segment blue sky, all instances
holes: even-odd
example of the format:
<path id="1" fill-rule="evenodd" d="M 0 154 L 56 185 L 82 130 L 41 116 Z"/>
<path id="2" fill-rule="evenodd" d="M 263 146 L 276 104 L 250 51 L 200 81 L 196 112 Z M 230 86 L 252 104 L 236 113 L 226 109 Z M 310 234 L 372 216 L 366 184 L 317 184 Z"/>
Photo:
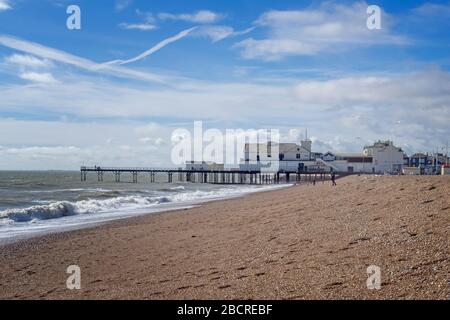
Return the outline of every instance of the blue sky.
<path id="1" fill-rule="evenodd" d="M 80 164 L 137 165 L 163 165 L 168 161 L 171 147 L 171 132 L 178 127 L 192 128 L 193 120 L 203 120 L 206 127 L 229 128 L 276 128 L 282 130 L 283 140 L 296 141 L 301 139 L 305 128 L 309 129 L 316 150 L 359 151 L 363 145 L 378 139 L 392 139 L 408 152 L 437 150 L 450 139 L 450 1 L 444 1 L 301 1 L 174 1 L 104 0 L 98 1 L 32 0 L 0 0 L 0 169 L 76 169 Z M 366 27 L 367 7 L 374 4 L 382 9 L 382 30 L 370 30 Z M 66 8 L 73 3 L 81 8 L 81 30 L 68 30 Z M 167 43 L 144 58 L 122 64 L 155 46 L 163 40 Z"/>

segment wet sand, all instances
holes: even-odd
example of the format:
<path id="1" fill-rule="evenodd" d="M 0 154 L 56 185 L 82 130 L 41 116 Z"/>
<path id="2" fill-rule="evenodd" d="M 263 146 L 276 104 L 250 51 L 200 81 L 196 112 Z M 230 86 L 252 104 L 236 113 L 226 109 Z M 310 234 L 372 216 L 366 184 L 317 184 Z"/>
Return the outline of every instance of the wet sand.
<path id="1" fill-rule="evenodd" d="M 195 208 L 139 217 L 110 223 L 93 228 L 35 238 L 0 247 L 0 298 L 27 299 L 449 299 L 450 177 L 393 177 L 353 176 L 338 180 L 338 187 L 332 187 L 330 183 L 296 187 L 250 195 L 240 198 L 207 203 Z M 81 290 L 70 291 L 66 287 L 66 267 L 77 264 L 81 269 Z M 380 290 L 368 290 L 366 268 L 371 265 L 380 266 L 382 283 Z"/>

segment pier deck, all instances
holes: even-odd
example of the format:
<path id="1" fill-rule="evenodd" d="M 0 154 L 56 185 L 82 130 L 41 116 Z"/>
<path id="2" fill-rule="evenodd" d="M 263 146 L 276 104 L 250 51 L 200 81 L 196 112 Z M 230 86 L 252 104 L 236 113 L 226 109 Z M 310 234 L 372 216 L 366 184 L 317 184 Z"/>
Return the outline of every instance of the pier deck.
<path id="1" fill-rule="evenodd" d="M 314 183 L 317 182 L 330 180 L 330 174 L 322 172 L 275 172 L 271 173 L 259 171 L 245 171 L 233 169 L 227 170 L 191 170 L 180 168 L 156 168 L 134 167 L 87 167 L 83 166 L 81 169 L 81 181 L 87 181 L 87 177 L 88 173 L 95 173 L 99 182 L 103 181 L 105 173 L 113 174 L 115 182 L 121 182 L 121 178 L 122 174 L 131 174 L 133 183 L 138 183 L 138 176 L 144 174 L 149 176 L 149 183 L 162 182 L 172 183 L 175 182 L 190 182 L 220 184 L 274 184 L 298 182 L 305 181 Z M 157 181 L 157 175 L 165 177 L 164 181 Z"/>

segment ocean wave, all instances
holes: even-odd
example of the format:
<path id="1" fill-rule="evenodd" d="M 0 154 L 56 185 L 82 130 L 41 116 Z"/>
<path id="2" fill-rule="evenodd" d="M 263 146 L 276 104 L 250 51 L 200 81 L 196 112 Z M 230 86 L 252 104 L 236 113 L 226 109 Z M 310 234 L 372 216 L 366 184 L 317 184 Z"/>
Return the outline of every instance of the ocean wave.
<path id="1" fill-rule="evenodd" d="M 74 205 L 69 202 L 57 202 L 46 205 L 40 205 L 32 206 L 27 208 L 19 209 L 8 209 L 0 212 L 0 219 L 6 219 L 2 223 L 19 222 L 26 222 L 31 221 L 35 219 L 42 220 L 57 218 L 68 216 L 76 214 Z"/>
<path id="2" fill-rule="evenodd" d="M 186 190 L 187 189 L 183 186 L 175 186 L 177 187 L 163 188 L 157 190 L 160 192 L 182 192 Z"/>
<path id="3" fill-rule="evenodd" d="M 108 198 L 113 198 L 118 197 L 121 195 L 123 195 L 123 192 L 119 191 L 114 191 L 110 190 L 100 191 L 100 190 L 93 195 L 97 198 L 105 199 Z M 92 194 L 87 194 L 89 195 L 85 195 L 85 197 L 92 197 Z"/>
<path id="4" fill-rule="evenodd" d="M 105 213 L 113 213 L 117 211 L 139 211 L 154 207 L 161 204 L 174 203 L 201 202 L 221 198 L 226 198 L 256 191 L 254 187 L 245 188 L 226 188 L 206 191 L 202 190 L 196 190 L 185 192 L 176 192 L 172 189 L 183 191 L 185 187 L 179 187 L 171 188 L 171 192 L 167 194 L 161 194 L 157 193 L 150 196 L 134 195 L 122 195 L 106 199 L 101 196 L 94 199 L 86 199 L 74 201 L 57 201 L 44 204 L 40 204 L 25 208 L 13 208 L 0 211 L 0 225 L 4 225 L 19 222 L 34 222 L 40 220 L 46 220 L 86 214 Z"/>
<path id="5" fill-rule="evenodd" d="M 46 220 L 81 214 L 90 214 L 103 212 L 107 212 L 115 210 L 121 210 L 143 208 L 156 204 L 170 202 L 170 199 L 163 197 L 156 198 L 129 196 L 106 199 L 92 199 L 73 202 L 65 201 L 60 201 L 42 205 L 36 205 L 26 208 L 18 208 L 8 209 L 0 212 L 0 219 L 11 220 L 14 222 L 28 222 L 34 220 Z"/>
<path id="6" fill-rule="evenodd" d="M 179 186 L 170 188 L 172 190 L 179 190 L 183 191 L 186 190 L 185 186 Z"/>
<path id="7" fill-rule="evenodd" d="M 29 193 L 47 193 L 66 192 L 115 192 L 114 190 L 110 190 L 101 188 L 70 188 L 66 189 L 60 189 L 40 190 L 25 190 L 20 192 Z"/>

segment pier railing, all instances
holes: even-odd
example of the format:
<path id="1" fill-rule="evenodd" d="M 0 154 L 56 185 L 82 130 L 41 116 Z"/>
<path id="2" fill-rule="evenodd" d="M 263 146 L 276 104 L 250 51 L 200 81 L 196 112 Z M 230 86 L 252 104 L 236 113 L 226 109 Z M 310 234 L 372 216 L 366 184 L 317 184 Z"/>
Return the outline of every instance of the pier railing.
<path id="1" fill-rule="evenodd" d="M 165 167 L 99 167 L 101 166 L 95 167 L 90 167 L 82 166 L 81 169 L 82 172 L 97 172 L 101 171 L 106 172 L 163 172 L 190 172 L 194 173 L 201 172 L 208 173 L 208 172 L 212 173 L 216 172 L 217 173 L 233 173 L 231 172 L 238 173 L 260 173 L 262 170 L 243 170 L 230 168 L 218 169 L 208 169 L 196 168 L 192 169 L 168 167 L 164 168 Z"/>
<path id="2" fill-rule="evenodd" d="M 101 171 L 110 172 L 118 171 L 131 172 L 138 171 L 143 172 L 162 171 L 166 172 L 167 171 L 176 171 L 183 170 L 182 168 L 156 167 L 104 167 L 98 166 L 90 167 L 82 166 L 81 169 L 82 171 L 93 172 Z"/>
<path id="3" fill-rule="evenodd" d="M 193 169 L 180 168 L 134 167 L 107 167 L 95 166 L 93 167 L 81 166 L 81 181 L 86 181 L 88 172 L 96 173 L 99 182 L 103 181 L 103 177 L 105 173 L 112 173 L 116 182 L 121 182 L 121 174 L 132 174 L 132 182 L 137 183 L 139 174 L 147 173 L 150 177 L 150 182 L 153 183 L 157 181 L 157 175 L 165 174 L 167 183 L 178 182 L 192 182 L 218 184 L 273 184 L 299 182 L 307 181 L 312 183 L 329 180 L 329 173 L 321 172 L 263 172 L 260 170 L 250 170 L 228 169 L 214 170 L 216 169 L 205 170 L 201 168 Z"/>

